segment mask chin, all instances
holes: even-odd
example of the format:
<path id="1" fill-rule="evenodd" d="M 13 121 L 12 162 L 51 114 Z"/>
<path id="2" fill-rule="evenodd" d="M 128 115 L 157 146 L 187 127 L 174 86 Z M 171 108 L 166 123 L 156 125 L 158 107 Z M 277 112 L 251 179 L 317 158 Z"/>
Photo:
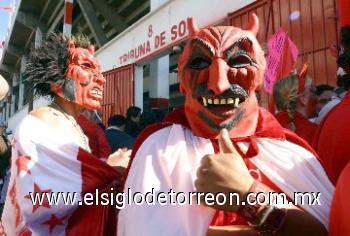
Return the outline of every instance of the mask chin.
<path id="1" fill-rule="evenodd" d="M 226 128 L 229 132 L 231 138 L 237 137 L 246 136 L 250 135 L 251 130 L 255 130 L 255 125 L 257 117 L 258 111 L 258 104 L 254 93 L 250 93 L 249 97 L 242 103 L 240 107 L 233 110 L 231 115 L 220 115 L 214 114 L 209 110 L 205 108 L 202 104 L 197 101 L 193 99 L 186 98 L 187 101 L 185 105 L 185 113 L 188 121 L 194 134 L 201 137 L 208 138 L 217 138 L 219 134 L 221 129 Z M 250 131 L 247 133 L 244 131 Z"/>
<path id="2" fill-rule="evenodd" d="M 74 102 L 79 105 L 89 110 L 96 110 L 100 109 L 102 101 L 93 99 L 94 98 L 89 97 L 88 92 L 89 94 L 89 92 L 83 89 L 81 91 L 76 94 L 76 99 Z"/>
<path id="3" fill-rule="evenodd" d="M 96 104 L 92 102 L 87 101 L 85 102 L 81 103 L 83 104 L 78 104 L 89 110 L 97 110 L 101 108 L 101 103 L 99 102 L 95 102 L 99 104 Z"/>

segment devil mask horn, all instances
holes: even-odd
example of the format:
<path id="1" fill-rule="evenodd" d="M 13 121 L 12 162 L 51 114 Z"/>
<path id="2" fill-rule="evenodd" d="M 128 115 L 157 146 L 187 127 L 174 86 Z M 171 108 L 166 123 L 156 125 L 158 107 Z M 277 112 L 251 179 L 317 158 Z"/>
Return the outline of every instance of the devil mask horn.
<path id="1" fill-rule="evenodd" d="M 249 14 L 248 21 L 247 26 L 246 24 L 245 30 L 251 31 L 254 35 L 257 35 L 259 28 L 259 20 L 257 16 L 255 15 L 257 14 L 251 13 L 253 14 Z"/>
<path id="2" fill-rule="evenodd" d="M 187 18 L 187 25 L 189 33 L 189 36 L 193 36 L 197 34 L 199 31 L 199 29 L 194 21 L 192 17 L 188 17 L 190 18 Z"/>

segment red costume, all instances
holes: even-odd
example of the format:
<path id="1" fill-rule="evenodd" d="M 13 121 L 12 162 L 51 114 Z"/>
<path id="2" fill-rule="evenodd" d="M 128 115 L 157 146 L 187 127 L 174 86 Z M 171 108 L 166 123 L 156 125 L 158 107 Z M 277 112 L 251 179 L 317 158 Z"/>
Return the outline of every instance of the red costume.
<path id="1" fill-rule="evenodd" d="M 349 126 L 350 116 L 350 94 L 349 91 L 342 101 L 329 112 L 319 127 L 317 133 L 315 137 L 314 147 L 319 156 L 320 159 L 323 164 L 327 174 L 334 185 L 336 184 L 339 176 L 342 171 L 349 161 L 350 159 L 350 130 Z"/>
<path id="2" fill-rule="evenodd" d="M 91 149 L 93 155 L 94 155 L 99 158 L 107 158 L 111 153 L 111 149 L 108 143 L 108 141 L 106 137 L 102 128 L 95 123 L 86 118 L 83 114 L 78 117 L 78 123 L 81 127 L 88 138 L 89 140 L 89 145 Z"/>
<path id="3" fill-rule="evenodd" d="M 79 128 L 62 108 L 57 105 L 56 109 L 47 106 L 45 110 L 47 119 L 53 119 L 54 115 L 73 124 L 66 129 L 60 129 L 55 126 L 31 113 L 24 118 L 18 126 L 14 136 L 10 182 L 0 226 L 1 235 L 115 235 L 116 209 L 113 205 L 100 205 L 88 206 L 82 201 L 85 194 L 95 195 L 96 191 L 107 192 L 112 186 L 116 190 L 115 181 L 121 176 L 115 169 L 88 152 L 89 147 L 82 147 L 83 143 L 76 140 L 73 127 Z M 86 43 L 80 46 L 78 42 L 69 40 L 61 35 L 50 34 L 40 47 L 33 52 L 26 68 L 26 75 L 34 84 L 38 94 L 59 96 L 85 108 L 94 109 L 99 109 L 102 98 L 103 87 L 105 80 L 101 72 L 100 67 L 93 55 L 94 50 L 91 46 L 87 48 Z M 58 197 L 58 201 L 49 203 L 56 195 L 67 196 L 73 194 L 71 201 L 65 203 L 62 198 Z M 41 200 L 35 201 L 38 196 Z"/>
<path id="4" fill-rule="evenodd" d="M 258 106 L 255 91 L 261 87 L 265 64 L 264 55 L 255 36 L 259 28 L 257 16 L 252 15 L 245 30 L 233 27 L 210 27 L 199 31 L 191 19 L 188 20 L 189 40 L 178 62 L 180 86 L 181 91 L 185 93 L 184 109 L 175 111 L 166 118 L 164 123 L 148 127 L 136 140 L 123 192 L 133 191 L 145 194 L 153 189 L 157 193 L 169 193 L 169 189 L 186 194 L 196 191 L 194 185 L 196 172 L 204 155 L 218 153 L 219 149 L 216 139 L 221 129 L 226 128 L 234 145 L 243 158 L 252 176 L 277 191 L 281 190 L 292 198 L 294 192 L 322 191 L 322 206 L 304 205 L 303 209 L 311 214 L 327 227 L 329 209 L 333 188 L 317 159 L 315 154 L 306 142 L 290 131 L 283 129 L 272 115 Z M 237 213 L 216 212 L 214 209 L 195 204 L 173 205 L 169 200 L 165 206 L 156 201 L 154 206 L 136 205 L 131 195 L 127 195 L 125 201 L 131 201 L 120 212 L 118 218 L 118 234 L 123 235 L 205 235 L 211 222 L 213 225 L 247 224 L 246 220 Z"/>
<path id="5" fill-rule="evenodd" d="M 302 116 L 298 113 L 296 111 L 294 118 L 293 122 L 294 122 L 296 128 L 295 133 L 299 136 L 305 140 L 311 145 L 312 145 L 316 131 L 318 126 Z M 275 116 L 278 121 L 283 127 L 287 129 L 289 128 L 290 120 L 289 116 L 288 116 L 287 112 L 280 112 L 276 114 L 275 115 Z"/>

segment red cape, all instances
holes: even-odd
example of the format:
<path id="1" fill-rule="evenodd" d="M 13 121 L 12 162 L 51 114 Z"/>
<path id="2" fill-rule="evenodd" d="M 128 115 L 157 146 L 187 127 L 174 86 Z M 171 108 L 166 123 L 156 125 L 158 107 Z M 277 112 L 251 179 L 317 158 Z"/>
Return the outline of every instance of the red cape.
<path id="1" fill-rule="evenodd" d="M 262 108 L 259 108 L 259 114 L 257 127 L 254 135 L 248 137 L 244 137 L 232 139 L 233 142 L 242 141 L 247 141 L 251 143 L 249 150 L 254 153 L 247 153 L 248 157 L 255 156 L 254 152 L 259 150 L 251 150 L 256 148 L 251 146 L 255 146 L 251 139 L 256 137 L 263 138 L 269 138 L 283 140 L 287 140 L 303 147 L 312 153 L 317 156 L 315 152 L 309 144 L 304 140 L 291 131 L 282 127 L 273 115 L 269 112 Z M 148 126 L 147 128 L 143 130 L 139 136 L 138 136 L 134 145 L 130 163 L 130 165 L 138 149 L 146 138 L 153 133 L 161 129 L 174 124 L 179 124 L 188 128 L 191 129 L 189 124 L 186 118 L 185 113 L 183 108 L 179 108 L 174 111 L 169 113 L 164 119 L 163 122 Z"/>
<path id="2" fill-rule="evenodd" d="M 84 133 L 89 139 L 89 145 L 91 149 L 93 155 L 94 155 L 99 158 L 106 158 L 110 155 L 112 151 L 110 147 L 107 139 L 101 127 L 100 127 L 96 124 L 88 119 L 83 115 L 79 115 L 77 121 L 78 123 L 81 127 L 84 132 Z"/>
<path id="3" fill-rule="evenodd" d="M 116 235 L 117 229 L 117 213 L 118 211 L 114 205 L 104 205 L 100 204 L 86 205 L 83 204 L 76 209 L 69 218 L 66 233 L 67 236 L 74 235 Z M 94 195 L 97 188 L 100 192 L 110 192 L 110 188 L 118 189 L 118 180 L 121 179 L 121 174 L 89 153 L 79 148 L 78 160 L 81 161 L 82 189 L 82 193 L 91 193 Z M 94 197 L 98 199 L 98 196 Z"/>
<path id="4" fill-rule="evenodd" d="M 350 92 L 348 92 L 343 101 L 333 108 L 326 116 L 323 121 L 320 125 L 315 136 L 314 148 L 318 154 L 328 176 L 333 184 L 335 185 L 341 172 L 346 165 L 350 159 Z"/>
<path id="5" fill-rule="evenodd" d="M 318 126 L 307 119 L 303 117 L 298 113 L 295 113 L 295 114 L 294 122 L 296 129 L 295 133 L 299 136 L 304 139 L 311 145 L 312 145 L 316 131 Z M 275 115 L 276 118 L 282 126 L 287 129 L 289 128 L 289 122 L 290 124 L 289 118 L 287 112 L 280 112 L 276 114 Z"/>
<path id="6" fill-rule="evenodd" d="M 349 222 L 350 216 L 350 203 L 349 199 L 350 191 L 349 187 L 350 177 L 350 162 L 344 169 L 339 177 L 335 192 L 331 209 L 330 213 L 329 236 L 337 236 L 350 235 L 350 226 Z"/>
<path id="7" fill-rule="evenodd" d="M 303 147 L 312 153 L 316 156 L 316 154 L 308 143 L 289 130 L 283 128 L 273 116 L 272 114 L 260 107 L 259 112 L 258 124 L 254 135 L 248 137 L 244 137 L 232 139 L 233 143 L 244 159 L 246 164 L 249 169 L 256 168 L 249 160 L 249 157 L 253 157 L 259 152 L 258 147 L 253 138 L 259 137 L 260 138 L 268 138 L 282 140 L 287 140 Z M 127 175 L 135 155 L 143 142 L 153 133 L 161 129 L 169 126 L 173 124 L 179 124 L 190 129 L 190 127 L 185 115 L 183 108 L 179 108 L 166 116 L 163 122 L 149 126 L 138 136 L 134 145 L 130 163 L 125 176 Z M 211 225 L 237 225 L 239 224 L 243 225 L 247 224 L 246 220 L 237 214 L 235 213 L 226 213 L 222 211 L 218 211 L 214 217 Z M 245 141 L 250 143 L 247 153 L 242 153 L 236 144 L 237 141 Z M 279 190 L 264 174 L 262 177 L 262 182 L 277 191 Z M 218 152 L 217 140 L 212 140 L 213 146 L 215 151 Z"/>

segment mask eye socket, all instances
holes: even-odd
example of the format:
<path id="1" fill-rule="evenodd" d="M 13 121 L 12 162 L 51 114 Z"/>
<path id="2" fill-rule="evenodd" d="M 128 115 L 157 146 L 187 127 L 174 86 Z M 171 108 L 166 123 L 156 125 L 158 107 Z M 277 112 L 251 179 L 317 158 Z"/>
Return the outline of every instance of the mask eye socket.
<path id="1" fill-rule="evenodd" d="M 235 56 L 230 58 L 227 63 L 230 67 L 235 68 L 242 68 L 247 67 L 252 65 L 252 61 L 250 57 L 247 55 L 242 54 L 242 55 Z"/>
<path id="2" fill-rule="evenodd" d="M 207 58 L 201 57 L 197 57 L 193 59 L 192 59 L 188 65 L 189 68 L 196 70 L 201 70 L 206 68 L 211 65 L 211 60 Z"/>

